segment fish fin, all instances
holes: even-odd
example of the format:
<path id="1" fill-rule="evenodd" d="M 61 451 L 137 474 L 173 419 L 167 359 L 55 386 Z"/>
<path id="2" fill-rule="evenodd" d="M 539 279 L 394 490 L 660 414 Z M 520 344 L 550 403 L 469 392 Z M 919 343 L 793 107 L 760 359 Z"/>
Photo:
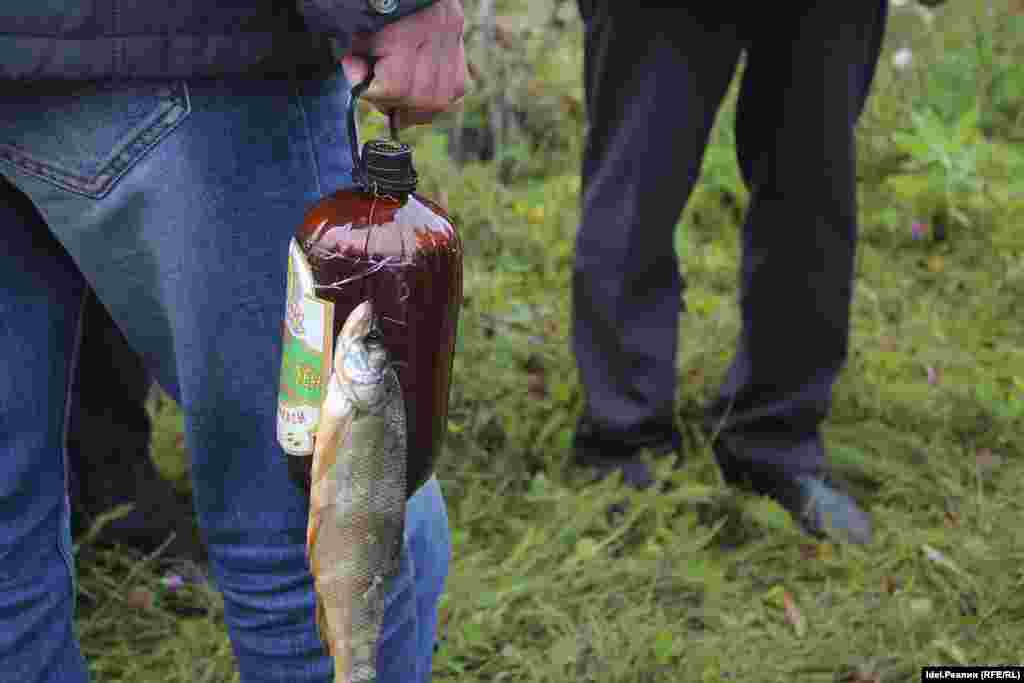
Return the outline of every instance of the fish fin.
<path id="1" fill-rule="evenodd" d="M 315 578 L 319 571 L 318 563 L 316 563 L 313 552 L 314 548 L 314 543 L 319 534 L 319 529 L 321 525 L 321 514 L 317 511 L 311 511 L 309 517 L 307 529 L 307 534 L 306 553 L 310 568 L 311 573 Z"/>
<path id="2" fill-rule="evenodd" d="M 333 502 L 337 483 L 331 480 L 341 449 L 349 437 L 354 419 L 354 414 L 350 412 L 338 418 L 325 419 L 318 430 L 315 445 L 313 466 L 311 475 L 310 510 L 319 509 Z"/>
<path id="3" fill-rule="evenodd" d="M 340 416 L 327 414 L 321 416 L 320 424 L 317 430 L 313 456 L 314 458 L 312 472 L 314 486 L 318 480 L 326 476 L 337 459 L 340 448 L 351 428 L 354 417 L 353 410 Z"/>
<path id="4" fill-rule="evenodd" d="M 353 340 L 364 337 L 368 334 L 372 326 L 374 310 L 371 302 L 368 300 L 361 303 L 355 307 L 346 319 L 338 336 L 340 341 L 339 348 L 346 346 Z"/>
<path id="5" fill-rule="evenodd" d="M 333 657 L 336 654 L 333 641 L 333 637 L 329 629 L 326 615 L 326 611 L 323 600 L 317 592 L 316 603 L 316 624 L 319 636 L 325 647 L 329 655 Z"/>

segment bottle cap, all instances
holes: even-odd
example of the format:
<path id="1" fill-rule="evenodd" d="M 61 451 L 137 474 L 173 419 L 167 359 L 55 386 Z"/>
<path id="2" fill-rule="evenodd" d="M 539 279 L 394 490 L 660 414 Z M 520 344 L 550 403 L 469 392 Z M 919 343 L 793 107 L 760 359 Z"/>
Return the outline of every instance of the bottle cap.
<path id="1" fill-rule="evenodd" d="M 380 193 L 403 197 L 414 191 L 417 185 L 418 177 L 413 165 L 411 148 L 406 144 L 390 140 L 371 140 L 364 144 L 362 158 L 370 188 Z"/>

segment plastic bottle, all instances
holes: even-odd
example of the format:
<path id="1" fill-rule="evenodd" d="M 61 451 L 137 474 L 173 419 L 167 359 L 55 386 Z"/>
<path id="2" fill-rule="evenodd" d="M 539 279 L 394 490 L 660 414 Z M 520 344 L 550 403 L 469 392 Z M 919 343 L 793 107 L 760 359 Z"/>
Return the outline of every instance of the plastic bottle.
<path id="1" fill-rule="evenodd" d="M 408 428 L 407 496 L 411 494 L 431 476 L 446 433 L 452 365 L 462 293 L 462 245 L 456 228 L 442 206 L 415 192 L 418 180 L 409 146 L 394 140 L 367 141 L 360 158 L 353 116 L 358 96 L 370 80 L 353 89 L 348 118 L 356 187 L 327 195 L 308 210 L 295 235 L 289 255 L 289 293 L 278 422 L 278 439 L 289 458 L 293 476 L 308 490 L 310 465 L 313 443 L 320 405 L 331 369 L 333 342 L 351 311 L 364 300 L 372 301 L 385 347 L 394 361 L 405 403 Z"/>

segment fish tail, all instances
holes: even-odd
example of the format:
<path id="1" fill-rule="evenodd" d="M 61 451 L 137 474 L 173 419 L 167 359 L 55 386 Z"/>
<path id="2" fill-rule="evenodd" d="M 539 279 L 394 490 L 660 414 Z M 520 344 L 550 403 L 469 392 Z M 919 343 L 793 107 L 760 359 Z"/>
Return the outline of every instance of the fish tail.
<path id="1" fill-rule="evenodd" d="M 328 655 L 333 657 L 336 654 L 333 640 L 327 621 L 327 617 L 322 600 L 316 599 L 316 624 L 319 637 L 324 644 L 327 651 Z"/>

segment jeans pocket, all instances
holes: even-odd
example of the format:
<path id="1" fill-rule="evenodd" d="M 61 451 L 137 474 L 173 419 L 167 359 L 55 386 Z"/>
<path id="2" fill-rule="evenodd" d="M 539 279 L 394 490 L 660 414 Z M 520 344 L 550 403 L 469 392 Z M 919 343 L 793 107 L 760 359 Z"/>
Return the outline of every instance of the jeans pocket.
<path id="1" fill-rule="evenodd" d="M 187 117 L 191 110 L 187 87 L 184 81 L 68 82 L 46 81 L 0 87 L 0 163 L 74 193 L 98 200 L 106 196 L 125 173 Z"/>

